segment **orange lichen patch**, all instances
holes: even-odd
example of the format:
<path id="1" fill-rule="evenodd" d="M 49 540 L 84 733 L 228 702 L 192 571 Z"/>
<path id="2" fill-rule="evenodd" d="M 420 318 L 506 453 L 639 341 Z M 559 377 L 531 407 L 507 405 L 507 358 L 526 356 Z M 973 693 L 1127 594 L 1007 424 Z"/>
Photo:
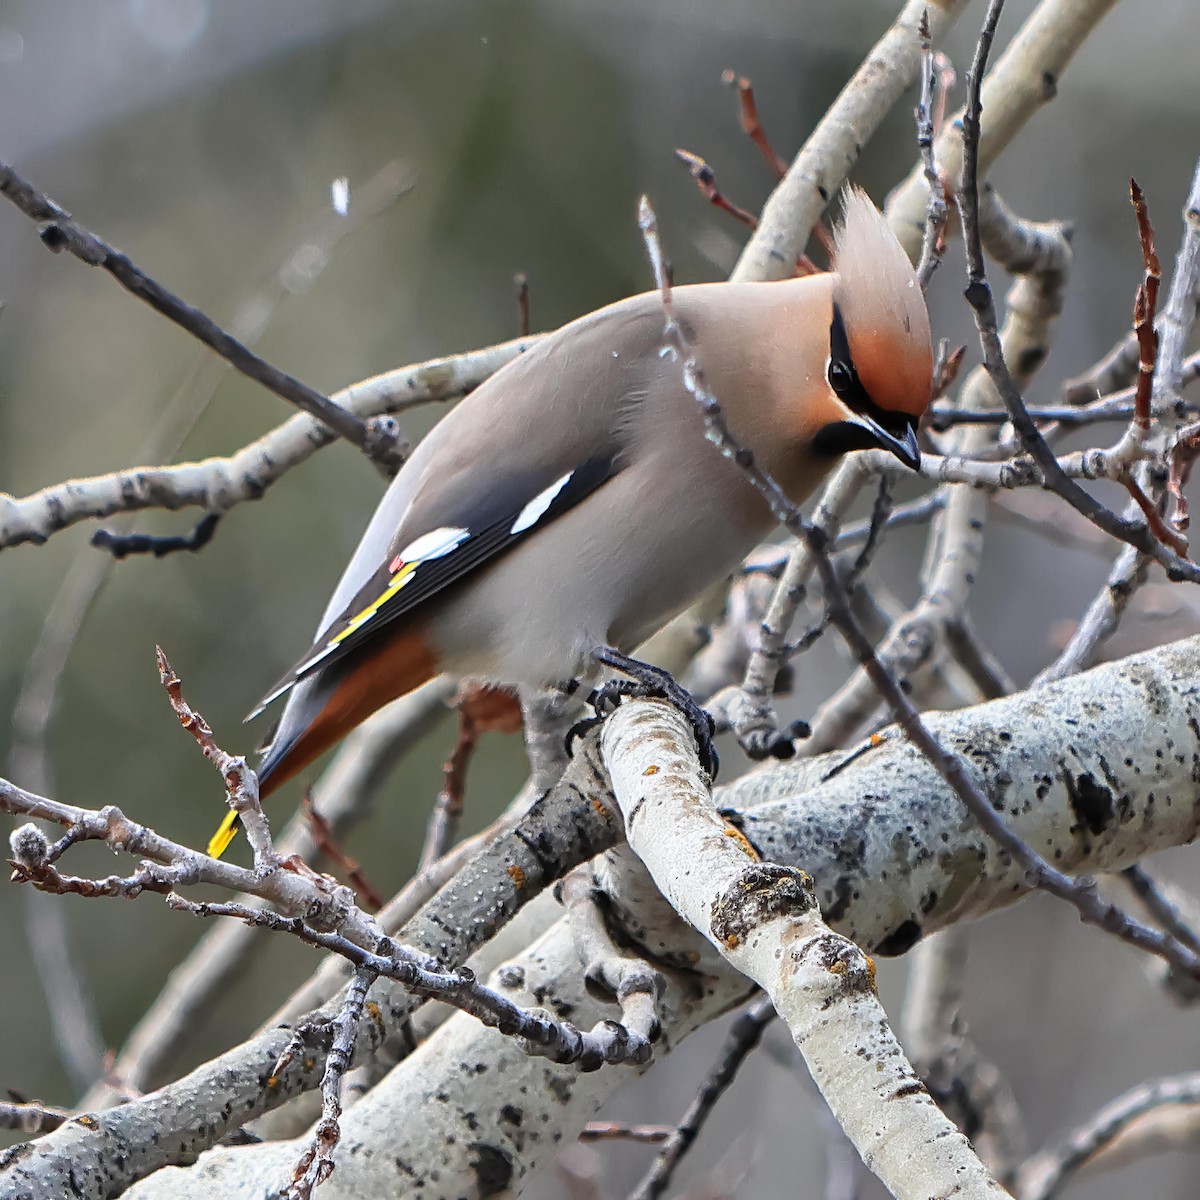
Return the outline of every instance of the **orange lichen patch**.
<path id="1" fill-rule="evenodd" d="M 872 748 L 876 748 L 884 743 L 887 739 L 885 735 L 881 733 L 873 733 L 870 737 L 870 744 Z"/>
<path id="2" fill-rule="evenodd" d="M 512 865 L 507 868 L 508 874 L 518 889 L 523 889 L 526 882 L 526 878 L 525 873 L 521 867 L 517 865 Z"/>
<path id="3" fill-rule="evenodd" d="M 877 992 L 877 984 L 876 980 L 877 972 L 877 966 L 873 957 L 866 955 L 868 977 L 872 990 Z"/>
<path id="4" fill-rule="evenodd" d="M 647 767 L 643 773 L 643 775 L 647 777 L 655 775 L 658 773 L 660 769 L 658 765 L 652 764 Z"/>
<path id="5" fill-rule="evenodd" d="M 847 973 L 848 965 L 842 958 L 838 958 L 828 965 L 827 969 L 830 973 L 839 974 Z"/>
<path id="6" fill-rule="evenodd" d="M 74 1123 L 82 1126 L 88 1129 L 95 1129 L 99 1128 L 99 1123 L 95 1117 L 90 1114 L 84 1114 L 80 1115 L 74 1119 Z"/>
<path id="7" fill-rule="evenodd" d="M 739 945 L 741 940 L 738 934 L 730 932 L 723 940 L 724 944 L 728 950 L 733 950 Z"/>
<path id="8" fill-rule="evenodd" d="M 596 812 L 607 820 L 611 818 L 612 814 L 610 809 L 602 800 L 597 797 L 593 797 L 591 802 Z"/>
<path id="9" fill-rule="evenodd" d="M 302 1067 L 305 1072 L 311 1072 L 314 1068 L 316 1064 L 316 1060 L 310 1056 L 302 1059 Z"/>
<path id="10" fill-rule="evenodd" d="M 278 1089 L 280 1085 L 280 1078 L 276 1075 L 273 1074 L 266 1079 L 266 1089 L 273 1091 Z"/>
<path id="11" fill-rule="evenodd" d="M 745 854 L 754 861 L 760 861 L 760 856 L 752 845 L 742 832 L 734 826 L 727 823 L 724 829 L 724 835 L 736 841 Z"/>
<path id="12" fill-rule="evenodd" d="M 378 1003 L 374 1001 L 368 1001 L 364 1006 L 366 1012 L 381 1034 L 384 1032 L 384 1024 L 382 1011 Z"/>

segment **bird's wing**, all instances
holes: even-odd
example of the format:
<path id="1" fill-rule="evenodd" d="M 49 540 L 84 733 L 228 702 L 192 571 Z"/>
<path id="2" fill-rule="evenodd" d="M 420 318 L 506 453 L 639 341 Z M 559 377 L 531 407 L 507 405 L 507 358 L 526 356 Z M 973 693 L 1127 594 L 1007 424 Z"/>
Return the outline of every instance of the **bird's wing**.
<path id="1" fill-rule="evenodd" d="M 328 667 L 442 590 L 537 531 L 600 487 L 621 468 L 615 446 L 573 467 L 545 466 L 490 480 L 487 492 L 476 491 L 469 479 L 447 480 L 445 475 L 413 496 L 383 559 L 342 610 L 322 630 L 310 649 L 264 698 L 247 719 L 251 719 L 316 669 Z"/>

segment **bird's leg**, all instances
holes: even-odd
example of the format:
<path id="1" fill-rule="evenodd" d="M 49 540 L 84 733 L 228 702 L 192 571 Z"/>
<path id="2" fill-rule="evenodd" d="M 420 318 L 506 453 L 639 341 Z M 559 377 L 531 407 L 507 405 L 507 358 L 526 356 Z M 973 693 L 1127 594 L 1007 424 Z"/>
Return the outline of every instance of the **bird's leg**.
<path id="1" fill-rule="evenodd" d="M 625 680 L 609 680 L 596 690 L 590 700 L 600 719 L 626 696 L 651 696 L 665 699 L 679 709 L 691 724 L 701 764 L 711 780 L 715 780 L 719 766 L 719 759 L 713 742 L 714 724 L 712 717 L 696 701 L 667 671 L 628 656 L 607 645 L 592 650 L 596 661 L 630 677 Z"/>

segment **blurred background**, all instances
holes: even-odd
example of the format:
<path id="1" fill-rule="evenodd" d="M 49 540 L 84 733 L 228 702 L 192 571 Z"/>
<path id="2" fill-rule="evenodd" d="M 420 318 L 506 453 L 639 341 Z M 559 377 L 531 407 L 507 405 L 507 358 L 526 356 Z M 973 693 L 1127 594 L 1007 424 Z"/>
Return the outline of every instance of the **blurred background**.
<path id="1" fill-rule="evenodd" d="M 445 0 L 439 4 L 366 0 L 93 0 L 0 2 L 0 156 L 165 284 L 227 326 L 261 330 L 260 353 L 326 392 L 395 366 L 503 340 L 518 332 L 513 273 L 528 274 L 534 329 L 546 329 L 650 284 L 633 213 L 639 192 L 652 196 L 679 282 L 720 278 L 733 266 L 745 232 L 702 200 L 671 152 L 680 145 L 705 156 L 733 200 L 757 210 L 773 180 L 738 126 L 735 95 L 719 83 L 725 67 L 753 78 L 765 128 L 782 155 L 792 154 L 896 9 L 878 0 L 661 0 Z M 377 472 L 351 448 L 336 444 L 286 476 L 261 502 L 234 509 L 202 554 L 125 560 L 108 573 L 73 645 L 40 765 L 13 753 L 11 714 L 48 610 L 62 590 L 95 577 L 90 523 L 0 555 L 0 768 L 66 802 L 115 803 L 168 836 L 201 846 L 223 813 L 219 782 L 172 717 L 157 682 L 153 646 L 161 644 L 226 749 L 249 752 L 257 735 L 240 718 L 307 642 L 326 597 L 384 485 Z M 213 364 L 209 354 L 99 273 L 45 251 L 26 217 L 0 205 L 0 491 L 20 496 L 75 475 L 231 452 L 290 414 L 279 399 Z M 1058 97 L 1001 161 L 993 180 L 1023 216 L 1074 220 L 1076 262 L 1051 361 L 1028 398 L 1048 402 L 1125 330 L 1141 263 L 1126 191 L 1131 174 L 1145 187 L 1165 264 L 1179 243 L 1179 210 L 1200 144 L 1194 0 L 1118 5 L 1061 79 Z M 1080 925 L 1065 907 L 1034 900 L 978 926 L 966 998 L 973 1036 L 1006 1073 L 1038 1139 L 1052 1136 L 1141 1078 L 1199 1066 L 1194 1016 L 1175 1010 L 1130 952 Z M 681 1176 L 701 1194 L 822 1196 L 822 1129 L 812 1088 L 782 1048 L 750 1065 Z M 998 513 L 973 608 L 991 648 L 1022 682 L 1047 663 L 1108 571 L 1109 548 L 1054 545 Z M 131 907 L 62 898 L 73 954 L 95 1010 L 94 1047 L 117 1046 L 201 929 L 148 898 Z M 25 932 L 28 899 L 0 884 L 0 1088 L 68 1105 L 80 1092 L 58 1061 Z M 389 894 L 411 870 L 454 730 L 448 716 L 405 763 L 347 847 Z M 314 964 L 308 951 L 267 938 L 255 971 L 196 1032 L 189 1064 L 251 1030 Z M 710 1028 L 610 1107 L 620 1119 L 673 1122 L 683 1110 L 721 1032 Z M 489 736 L 468 784 L 471 828 L 492 818 L 524 777 L 518 740 Z M 1181 590 L 1150 589 L 1109 650 L 1117 654 L 1195 631 L 1194 600 Z M 854 175 L 880 202 L 914 162 L 910 104 L 904 103 L 865 152 Z M 954 252 L 930 292 L 936 334 L 973 345 Z M 1196 1158 L 1181 1156 L 1137 1168 L 1138 1195 L 1193 1198 Z M 823 644 L 799 669 L 802 708 L 828 694 L 847 670 L 836 646 Z M 921 542 L 892 538 L 876 569 L 911 600 Z M 599 1148 L 614 1193 L 636 1179 L 649 1150 Z M 983 7 L 972 4 L 944 48 L 963 72 Z M 152 533 L 187 532 L 200 514 L 139 513 L 129 527 Z M 905 964 L 883 964 L 884 1001 L 898 1015 Z M 1177 852 L 1155 867 L 1199 885 L 1192 854 Z M 1092 1197 L 1129 1195 L 1129 1171 L 1088 1185 Z M 1034 4 L 1012 0 L 1001 25 L 1003 42 Z M 349 215 L 332 212 L 333 180 L 349 180 Z M 438 415 L 426 409 L 402 420 L 413 439 Z M 703 1191 L 714 1168 L 728 1193 Z M 535 1194 L 563 1194 L 550 1179 Z"/>

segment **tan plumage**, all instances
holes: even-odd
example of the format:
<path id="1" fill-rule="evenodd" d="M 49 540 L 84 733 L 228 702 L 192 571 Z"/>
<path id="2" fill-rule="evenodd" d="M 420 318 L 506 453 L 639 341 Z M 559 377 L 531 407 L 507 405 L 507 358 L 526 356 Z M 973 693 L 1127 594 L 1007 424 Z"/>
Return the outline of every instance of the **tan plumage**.
<path id="1" fill-rule="evenodd" d="M 463 400 L 422 442 L 388 489 L 325 610 L 313 648 L 267 699 L 289 692 L 277 733 L 259 768 L 266 795 L 382 704 L 440 671 L 507 684 L 553 684 L 590 672 L 597 648 L 628 652 L 737 563 L 772 527 L 770 512 L 739 470 L 708 443 L 697 402 L 684 389 L 679 364 L 661 354 L 664 322 L 660 295 L 648 292 L 590 314 L 554 332 Z M 851 191 L 837 238 L 836 272 L 775 283 L 703 284 L 674 288 L 675 309 L 735 436 L 797 503 L 808 497 L 843 450 L 881 444 L 915 465 L 914 423 L 929 401 L 932 353 L 925 304 L 906 256 L 865 194 Z M 234 828 L 228 821 L 211 848 L 222 850 Z"/>

